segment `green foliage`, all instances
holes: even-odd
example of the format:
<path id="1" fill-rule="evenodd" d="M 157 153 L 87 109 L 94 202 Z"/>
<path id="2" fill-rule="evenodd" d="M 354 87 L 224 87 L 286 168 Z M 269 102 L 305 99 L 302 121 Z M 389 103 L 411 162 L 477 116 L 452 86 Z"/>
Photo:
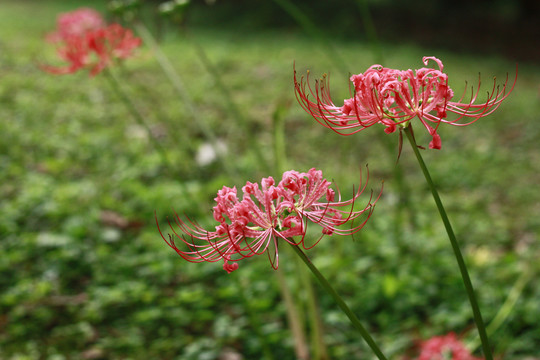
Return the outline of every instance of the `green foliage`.
<path id="1" fill-rule="evenodd" d="M 293 60 L 300 74 L 310 67 L 313 74 L 332 73 L 331 87 L 336 100 L 348 96 L 347 76 L 338 70 L 315 41 L 293 32 L 262 31 L 246 34 L 233 27 L 218 31 L 193 27 L 189 38 L 178 32 L 167 33 L 161 46 L 183 78 L 198 110 L 220 136 L 235 167 L 232 180 L 219 161 L 199 166 L 194 157 L 207 140 L 193 121 L 146 47 L 116 71 L 176 167 L 172 171 L 164 167 L 146 134 L 135 122 L 102 76 L 90 78 L 84 73 L 58 77 L 40 71 L 39 64 L 56 62 L 53 48 L 42 39 L 54 26 L 56 13 L 81 6 L 84 2 L 9 2 L 3 4 L 0 15 L 0 261 L 0 358 L 5 359 L 218 359 L 226 350 L 242 354 L 246 360 L 262 358 L 262 343 L 255 333 L 249 313 L 255 313 L 275 358 L 292 358 L 293 346 L 275 278 L 265 257 L 247 259 L 234 274 L 227 275 L 218 264 L 193 264 L 185 262 L 163 243 L 155 226 L 154 211 L 164 230 L 175 209 L 210 229 L 212 200 L 218 189 L 269 175 L 251 149 L 247 137 L 252 137 L 271 161 L 273 115 L 284 116 L 287 165 L 302 171 L 315 166 L 332 178 L 346 197 L 358 181 L 359 169 L 369 162 L 373 189 L 385 178 L 385 191 L 369 224 L 353 238 L 326 238 L 308 254 L 391 356 L 407 353 L 417 340 L 451 331 L 473 338 L 471 314 L 449 244 L 410 151 L 405 148 L 399 161 L 410 189 L 411 209 L 396 221 L 397 195 L 391 174 L 397 155 L 384 150 L 383 141 L 397 142 L 397 135 L 386 135 L 375 127 L 351 138 L 338 137 L 314 123 L 295 102 L 292 84 Z M 538 275 L 539 232 L 538 214 L 540 161 L 538 157 L 540 67 L 522 65 L 514 94 L 492 115 L 466 128 L 440 127 L 443 150 L 424 152 L 465 252 L 485 319 L 493 319 L 524 267 Z M 505 324 L 492 335 L 495 353 L 511 360 L 537 355 L 540 283 L 530 280 Z M 473 83 L 480 69 L 488 89 L 491 75 L 512 76 L 514 64 L 496 57 L 484 58 L 410 46 L 393 46 L 387 66 L 416 68 L 424 54 L 434 54 L 443 59 L 456 94 L 462 92 L 465 78 Z M 330 298 L 317 288 L 331 358 L 365 358 L 370 351 L 358 338 Z M 226 102 L 198 58 L 192 42 L 203 46 L 248 122 L 248 133 L 234 122 Z M 334 42 L 353 73 L 365 70 L 374 61 L 365 43 Z M 292 279 L 296 268 L 285 252 L 280 263 Z M 18 21 L 31 13 L 41 14 L 32 21 Z M 106 2 L 91 3 L 104 11 Z M 427 144 L 427 136 L 418 133 L 419 141 Z"/>

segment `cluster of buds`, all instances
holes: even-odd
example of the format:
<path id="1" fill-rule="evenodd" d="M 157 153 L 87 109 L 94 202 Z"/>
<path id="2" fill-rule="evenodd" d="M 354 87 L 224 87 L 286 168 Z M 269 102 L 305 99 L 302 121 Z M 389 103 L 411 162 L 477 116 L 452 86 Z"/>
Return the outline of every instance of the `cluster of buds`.
<path id="1" fill-rule="evenodd" d="M 481 82 L 465 102 L 465 92 L 458 101 L 452 101 L 454 93 L 448 84 L 448 75 L 443 72 L 443 63 L 435 57 L 423 57 L 423 63 L 427 66 L 430 60 L 437 64 L 438 69 L 424 67 L 416 70 L 398 70 L 376 65 L 371 66 L 363 73 L 351 76 L 350 80 L 354 86 L 354 93 L 352 97 L 344 100 L 343 106 L 337 106 L 332 102 L 326 75 L 312 89 L 308 78 L 305 83 L 303 76 L 299 82 L 295 74 L 294 78 L 296 95 L 301 106 L 315 118 L 319 123 L 341 135 L 351 135 L 378 123 L 385 125 L 385 133 L 393 133 L 398 127 L 403 128 L 407 127 L 412 119 L 417 116 L 432 138 L 428 148 L 441 149 L 441 139 L 437 131 L 441 123 L 464 126 L 472 123 L 481 117 L 487 116 L 497 109 L 513 88 L 507 93 L 508 77 L 501 90 L 495 83 L 485 102 L 476 104 Z M 447 120 L 448 113 L 453 113 L 455 117 Z"/>
<path id="2" fill-rule="evenodd" d="M 57 30 L 47 36 L 47 40 L 56 45 L 58 56 L 69 65 L 61 67 L 49 66 L 43 66 L 44 70 L 56 74 L 64 74 L 73 73 L 81 69 L 88 69 L 92 77 L 118 60 L 125 59 L 131 56 L 134 49 L 141 45 L 141 39 L 134 36 L 131 30 L 123 28 L 120 24 L 107 24 L 100 14 L 93 9 L 82 8 L 74 11 L 62 14 L 57 18 Z"/>
<path id="3" fill-rule="evenodd" d="M 237 269 L 239 260 L 267 252 L 272 267 L 276 270 L 279 264 L 278 245 L 280 241 L 308 249 L 316 245 L 324 235 L 350 235 L 360 230 L 370 216 L 379 197 L 375 198 L 371 195 L 367 205 L 360 210 L 355 210 L 355 202 L 367 187 L 367 182 L 361 186 L 350 200 L 341 201 L 341 194 L 334 191 L 329 181 L 324 178 L 320 170 L 312 169 L 305 174 L 293 170 L 285 172 L 277 185 L 272 177 L 263 178 L 260 184 L 248 182 L 242 187 L 243 195 L 240 201 L 235 187 L 231 188 L 225 186 L 218 192 L 213 210 L 213 218 L 219 223 L 213 231 L 208 231 L 189 220 L 182 220 L 176 213 L 175 222 L 182 234 L 178 233 L 172 223 L 168 222 L 174 234 L 166 239 L 160 231 L 162 238 L 183 258 L 191 262 L 209 262 L 224 261 L 223 269 L 230 273 Z M 322 227 L 322 235 L 311 245 L 307 245 L 304 241 L 309 222 Z M 186 252 L 175 245 L 174 237 L 180 239 L 187 248 Z M 364 215 L 360 224 L 353 225 L 353 221 Z M 345 229 L 340 226 L 350 222 L 351 226 Z"/>

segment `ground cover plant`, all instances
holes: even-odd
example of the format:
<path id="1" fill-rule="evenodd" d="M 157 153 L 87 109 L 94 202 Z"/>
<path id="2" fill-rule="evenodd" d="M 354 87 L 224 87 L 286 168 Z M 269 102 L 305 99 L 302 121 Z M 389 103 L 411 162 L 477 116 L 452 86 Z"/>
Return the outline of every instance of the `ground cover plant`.
<path id="1" fill-rule="evenodd" d="M 211 211 L 217 188 L 255 182 L 270 175 L 280 179 L 282 167 L 306 171 L 315 166 L 339 187 L 345 199 L 353 195 L 351 184 L 358 184 L 359 169 L 370 165 L 370 186 L 376 189 L 384 178 L 384 193 L 377 203 L 376 215 L 352 238 L 330 238 L 310 250 L 310 257 L 336 288 L 390 358 L 417 357 L 420 343 L 452 332 L 478 355 L 480 345 L 451 250 L 410 148 L 404 148 L 396 166 L 398 134 L 342 138 L 315 124 L 296 102 L 293 79 L 293 60 L 299 73 L 328 71 L 334 84 L 347 84 L 349 73 L 356 73 L 379 61 L 366 43 L 337 40 L 331 44 L 348 68 L 341 69 L 318 39 L 301 31 L 263 30 L 248 33 L 231 25 L 219 29 L 189 25 L 189 35 L 178 30 L 164 32 L 159 46 L 182 78 L 191 106 L 175 90 L 145 41 L 134 57 L 113 71 L 145 120 L 152 134 L 136 121 L 105 77 L 82 72 L 54 77 L 41 68 L 56 61 L 55 49 L 44 41 L 59 13 L 90 5 L 105 14 L 106 2 L 4 2 L 0 15 L 0 168 L 0 358 L 13 359 L 111 358 L 216 359 L 242 355 L 243 359 L 294 358 L 295 344 L 289 328 L 286 308 L 268 262 L 252 258 L 230 275 L 214 264 L 192 264 L 183 261 L 163 243 L 156 228 L 154 213 L 163 224 L 173 208 L 209 229 L 213 222 Z M 535 278 L 538 273 L 539 191 L 538 125 L 540 68 L 527 62 L 519 64 L 519 79 L 512 94 L 496 113 L 466 128 L 440 127 L 444 151 L 423 151 L 461 243 L 478 296 L 496 357 L 507 359 L 536 358 L 540 352 L 540 288 Z M 444 49 L 381 44 L 386 67 L 416 69 L 418 60 L 427 54 L 442 58 L 454 91 L 459 94 L 480 70 L 485 85 L 493 74 L 502 80 L 515 69 L 515 62 L 498 57 L 455 54 Z M 371 352 L 322 288 L 314 283 L 329 359 L 371 358 Z M 200 47 L 217 70 L 246 124 L 240 125 L 212 74 L 201 60 Z M 227 160 L 204 158 L 209 139 L 198 123 L 202 118 L 214 130 Z M 299 272 L 293 253 L 283 253 L 279 263 L 285 275 Z M 295 302 L 306 305 L 309 299 L 302 284 L 288 278 Z M 332 86 L 334 99 L 350 98 L 348 86 Z M 400 196 L 395 167 L 401 168 L 408 197 Z M 168 169 L 151 139 L 158 139 L 174 169 Z M 274 145 L 279 142 L 280 126 L 284 135 L 280 164 L 276 164 Z M 432 136 L 416 132 L 418 143 L 429 144 Z M 30 22 L 20 21 L 30 13 L 41 14 Z M 196 119 L 188 106 L 196 107 Z"/>

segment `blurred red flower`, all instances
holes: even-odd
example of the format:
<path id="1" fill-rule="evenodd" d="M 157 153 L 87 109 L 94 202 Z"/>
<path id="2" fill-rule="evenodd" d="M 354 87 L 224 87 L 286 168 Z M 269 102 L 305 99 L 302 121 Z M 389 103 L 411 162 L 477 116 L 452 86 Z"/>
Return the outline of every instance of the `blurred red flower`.
<path id="1" fill-rule="evenodd" d="M 60 15 L 57 24 L 57 30 L 48 36 L 47 40 L 57 45 L 57 53 L 60 59 L 68 63 L 65 67 L 59 67 L 47 65 L 41 67 L 46 71 L 55 74 L 64 74 L 73 73 L 81 69 L 88 69 L 92 77 L 107 67 L 112 65 L 118 60 L 126 59 L 133 54 L 133 50 L 141 45 L 141 39 L 134 36 L 131 30 L 124 28 L 118 24 L 107 25 L 98 13 L 90 9 L 83 8 L 70 13 Z"/>
<path id="2" fill-rule="evenodd" d="M 459 341 L 454 333 L 450 333 L 443 336 L 435 336 L 424 342 L 420 346 L 420 354 L 417 360 L 482 360 L 482 358 L 475 357 L 468 351 L 460 340 Z"/>

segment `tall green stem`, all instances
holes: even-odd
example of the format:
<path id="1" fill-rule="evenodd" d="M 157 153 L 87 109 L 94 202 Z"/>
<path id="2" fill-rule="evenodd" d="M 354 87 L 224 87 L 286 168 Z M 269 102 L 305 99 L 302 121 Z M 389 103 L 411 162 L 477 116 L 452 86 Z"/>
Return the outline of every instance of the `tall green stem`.
<path id="1" fill-rule="evenodd" d="M 295 20 L 304 30 L 308 34 L 318 41 L 321 44 L 327 48 L 324 52 L 336 65 L 344 74 L 349 75 L 348 70 L 349 67 L 344 59 L 339 54 L 333 42 L 328 37 L 304 12 L 294 4 L 294 2 L 290 0 L 273 0 L 277 4 Z"/>
<path id="2" fill-rule="evenodd" d="M 300 360 L 309 360 L 309 350 L 303 326 L 303 322 L 301 318 L 301 314 L 294 300 L 291 292 L 289 288 L 281 266 L 275 272 L 277 277 L 281 295 L 286 307 L 288 323 L 293 336 L 296 358 Z"/>
<path id="3" fill-rule="evenodd" d="M 312 334 L 313 358 L 316 360 L 323 359 L 326 353 L 326 348 L 325 344 L 322 340 L 323 331 L 321 322 L 318 319 L 317 309 L 315 304 L 313 287 L 309 278 L 305 272 L 306 270 L 297 263 L 300 282 L 307 294 L 308 304 L 308 316 L 311 323 Z M 302 350 L 306 352 L 307 359 L 309 354 L 302 318 L 302 313 L 299 306 L 294 302 L 286 283 L 280 267 L 277 269 L 278 278 L 284 299 L 288 299 L 284 296 L 289 294 L 290 298 L 286 303 L 291 329 L 295 338 L 295 345 L 297 354 Z M 280 174 L 286 171 L 287 164 L 286 164 L 285 127 L 285 120 L 278 106 L 273 115 L 273 150 L 275 173 Z M 302 344 L 304 348 L 300 347 Z"/>
<path id="4" fill-rule="evenodd" d="M 188 117 L 197 124 L 201 131 L 211 142 L 217 156 L 223 163 L 224 170 L 233 180 L 238 172 L 234 172 L 235 164 L 224 153 L 217 148 L 218 138 L 213 128 L 207 122 L 205 118 L 200 116 L 199 112 L 187 90 L 181 77 L 176 71 L 170 61 L 160 48 L 156 41 L 148 29 L 142 23 L 135 23 L 135 27 L 137 32 L 149 47 L 156 59 L 177 93 L 183 101 L 186 107 Z"/>
<path id="5" fill-rule="evenodd" d="M 163 163 L 168 170 L 170 171 L 174 170 L 170 162 L 164 149 L 161 145 L 153 135 L 150 128 L 141 114 L 137 109 L 134 104 L 126 93 L 117 79 L 114 75 L 108 68 L 103 71 L 105 75 L 111 86 L 120 99 L 122 101 L 137 123 L 144 128 L 147 133 L 149 139 L 158 153 L 159 153 Z"/>
<path id="6" fill-rule="evenodd" d="M 359 332 L 368 345 L 380 360 L 386 360 L 386 358 L 367 330 L 362 325 L 357 317 L 350 309 L 338 293 L 334 289 L 329 282 L 308 258 L 298 246 L 290 244 L 291 246 L 297 254 L 307 266 L 323 287 L 332 297 L 340 308 L 350 320 L 352 324 Z"/>
<path id="7" fill-rule="evenodd" d="M 528 281 L 533 277 L 535 273 L 532 269 L 532 267 L 527 264 L 527 266 L 523 271 L 508 294 L 508 297 L 486 329 L 489 335 L 493 335 L 506 320 L 514 308 Z M 476 349 L 479 345 L 478 338 L 476 338 L 468 344 L 470 349 Z"/>
<path id="8" fill-rule="evenodd" d="M 144 128 L 149 139 L 160 156 L 162 163 L 169 175 L 176 177 L 179 175 L 176 169 L 169 160 L 169 159 L 165 150 L 154 136 L 143 115 L 139 111 L 114 74 L 110 69 L 104 69 L 103 73 L 107 79 L 113 90 L 115 92 L 131 114 L 137 123 Z M 187 189 L 185 185 L 182 181 L 178 181 L 188 202 L 194 202 L 193 196 Z"/>
<path id="9" fill-rule="evenodd" d="M 455 235 L 435 185 L 419 151 L 413 133 L 410 123 L 404 130 L 413 150 L 424 175 L 427 182 L 431 190 L 433 197 L 451 243 L 461 274 L 462 278 L 469 300 L 473 313 L 474 318 L 482 344 L 484 355 L 486 360 L 492 360 L 493 357 L 486 330 L 471 280 L 465 262 Z"/>
<path id="10" fill-rule="evenodd" d="M 230 114 L 232 114 L 236 120 L 238 126 L 239 124 L 243 132 L 249 132 L 249 125 L 239 108 L 234 101 L 229 89 L 225 85 L 220 73 L 216 67 L 210 60 L 203 47 L 198 44 L 192 37 L 191 41 L 202 64 L 215 81 L 216 87 L 221 93 L 224 100 L 228 107 Z M 265 170 L 268 170 L 268 164 L 262 151 L 260 144 L 257 143 L 257 136 L 247 136 L 247 141 L 250 149 L 257 157 L 261 166 L 265 167 Z"/>
<path id="11" fill-rule="evenodd" d="M 315 292 L 314 286 L 307 270 L 303 265 L 301 260 L 297 257 L 295 257 L 298 263 L 298 275 L 300 276 L 303 289 L 306 293 L 307 311 L 309 318 L 309 322 L 311 326 L 311 342 L 313 354 L 312 359 L 315 360 L 328 360 L 329 358 L 326 344 L 324 340 L 324 329 Z"/>
<path id="12" fill-rule="evenodd" d="M 260 320 L 256 312 L 251 305 L 246 295 L 246 290 L 248 287 L 248 280 L 244 277 L 240 278 L 240 274 L 239 273 L 237 277 L 232 278 L 236 279 L 239 290 L 239 294 L 242 305 L 246 311 L 253 330 L 261 342 L 262 351 L 265 360 L 274 360 L 269 344 L 266 340 L 266 336 L 262 333 Z"/>
<path id="13" fill-rule="evenodd" d="M 367 38 L 370 45 L 375 56 L 375 62 L 381 64 L 383 61 L 383 56 L 380 44 L 378 39 L 377 34 L 373 20 L 369 10 L 368 0 L 357 0 L 357 4 L 361 13 L 362 21 Z"/>

